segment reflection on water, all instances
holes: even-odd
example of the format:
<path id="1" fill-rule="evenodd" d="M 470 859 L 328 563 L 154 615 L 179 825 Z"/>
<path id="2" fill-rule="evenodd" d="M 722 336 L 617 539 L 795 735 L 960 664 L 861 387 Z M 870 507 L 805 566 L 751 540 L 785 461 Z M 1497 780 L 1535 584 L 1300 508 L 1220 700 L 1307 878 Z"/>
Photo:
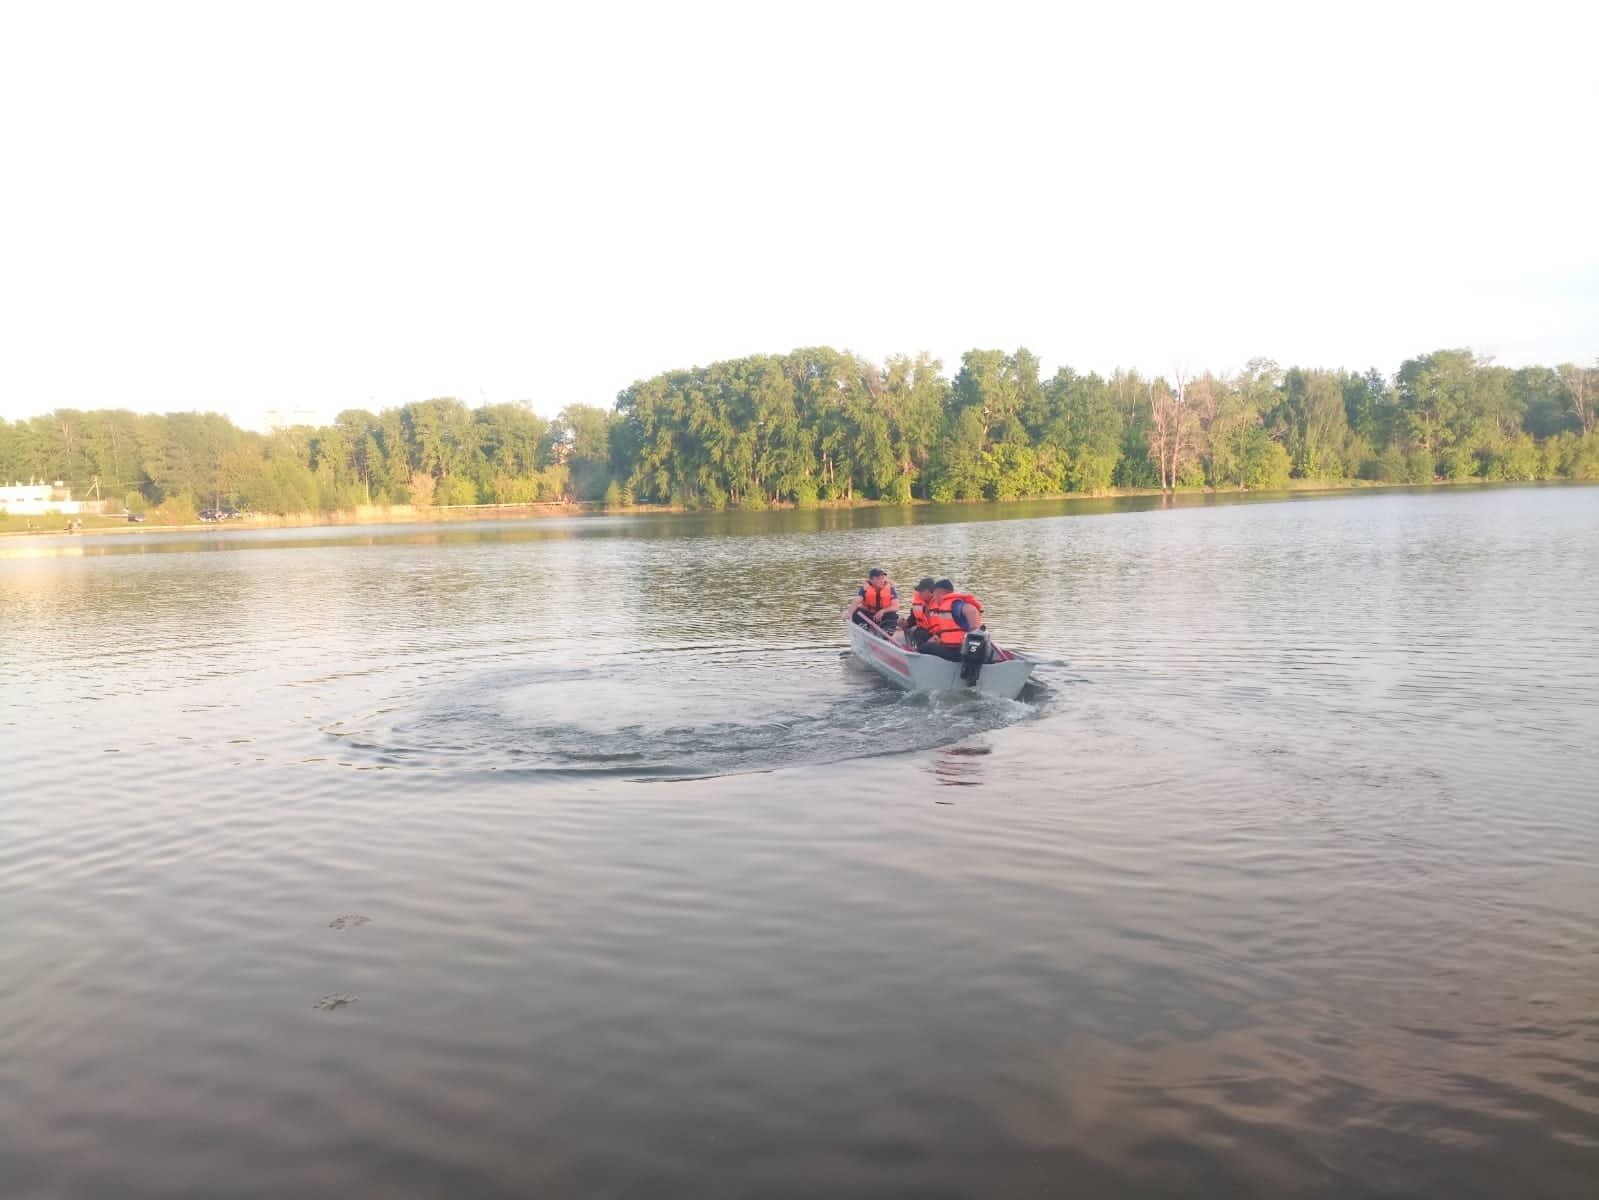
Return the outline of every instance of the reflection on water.
<path id="1" fill-rule="evenodd" d="M 952 787 L 977 787 L 983 780 L 983 763 L 979 760 L 992 752 L 988 746 L 968 744 L 959 744 L 942 748 L 935 756 L 932 769 L 938 785 Z"/>
<path id="2" fill-rule="evenodd" d="M 11 1197 L 788 1195 L 1592 1196 L 1599 1136 L 1599 490 L 1548 488 L 1257 503 L 1053 505 L 554 521 L 512 525 L 82 536 L 73 557 L 3 555 L 0 572 L 0 909 L 0 1196 Z M 875 562 L 905 581 L 946 572 L 981 596 L 997 637 L 1039 657 L 1038 685 L 1019 701 L 906 695 L 843 656 L 839 606 Z"/>

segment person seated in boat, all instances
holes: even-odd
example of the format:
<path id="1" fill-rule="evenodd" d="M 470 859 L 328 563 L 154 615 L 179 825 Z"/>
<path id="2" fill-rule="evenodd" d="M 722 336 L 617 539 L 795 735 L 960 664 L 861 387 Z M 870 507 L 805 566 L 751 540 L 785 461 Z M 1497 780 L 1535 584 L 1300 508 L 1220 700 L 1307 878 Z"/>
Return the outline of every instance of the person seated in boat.
<path id="1" fill-rule="evenodd" d="M 861 624 L 872 623 L 891 634 L 898 625 L 898 598 L 896 589 L 884 570 L 874 567 L 869 573 L 865 584 L 857 590 L 857 596 L 850 609 L 850 619 Z"/>
<path id="2" fill-rule="evenodd" d="M 918 648 L 930 635 L 927 625 L 927 609 L 932 603 L 935 581 L 930 577 L 924 577 L 915 586 L 908 616 L 901 624 L 907 647 Z"/>
<path id="3" fill-rule="evenodd" d="M 935 655 L 953 661 L 960 661 L 961 647 L 967 633 L 983 628 L 982 604 L 969 593 L 957 592 L 950 579 L 937 580 L 931 591 L 932 598 L 926 610 L 926 626 L 928 637 L 917 647 L 921 652 Z"/>

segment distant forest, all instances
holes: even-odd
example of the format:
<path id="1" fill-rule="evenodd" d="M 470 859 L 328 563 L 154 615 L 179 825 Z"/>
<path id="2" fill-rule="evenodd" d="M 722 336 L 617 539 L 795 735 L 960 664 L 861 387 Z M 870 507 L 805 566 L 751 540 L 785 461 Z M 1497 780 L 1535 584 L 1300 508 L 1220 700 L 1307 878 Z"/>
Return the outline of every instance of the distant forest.
<path id="1" fill-rule="evenodd" d="M 1442 350 L 1406 361 L 1395 373 L 1289 368 L 1261 359 L 1232 375 L 1081 374 L 1064 367 L 1046 380 L 1030 351 L 970 350 L 951 379 L 931 357 L 892 357 L 881 365 L 826 347 L 667 372 L 623 389 L 612 409 L 570 404 L 552 421 L 520 403 L 470 408 L 456 399 L 431 399 L 376 413 L 351 408 L 327 426 L 249 433 L 216 414 L 67 410 L 0 425 L 0 478 L 68 481 L 81 499 L 98 479 L 101 494 L 135 510 L 158 507 L 174 517 L 219 502 L 263 512 L 298 513 L 391 504 L 452 505 L 572 500 L 743 509 L 825 502 L 996 499 L 1151 488 L 1274 489 L 1293 479 L 1417 483 L 1447 480 L 1599 479 L 1599 368 L 1575 366 L 1507 368 L 1463 350 Z"/>

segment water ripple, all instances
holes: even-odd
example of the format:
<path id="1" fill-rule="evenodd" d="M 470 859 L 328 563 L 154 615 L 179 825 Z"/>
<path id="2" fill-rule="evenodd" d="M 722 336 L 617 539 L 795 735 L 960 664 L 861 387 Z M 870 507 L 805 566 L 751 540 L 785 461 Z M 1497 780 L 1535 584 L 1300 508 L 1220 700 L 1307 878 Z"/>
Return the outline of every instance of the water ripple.
<path id="1" fill-rule="evenodd" d="M 1000 1195 L 1591 1197 L 1599 1138 L 1599 935 L 1599 490 L 1535 489 L 1061 517 L 1059 509 L 848 514 L 560 523 L 560 527 L 104 539 L 77 557 L 0 559 L 0 898 L 0 1191 L 6 1198 L 199 1196 Z M 1020 703 L 906 696 L 840 656 L 839 603 L 872 561 L 912 578 L 935 569 L 979 591 L 1000 639 L 1038 654 L 1043 687 Z"/>

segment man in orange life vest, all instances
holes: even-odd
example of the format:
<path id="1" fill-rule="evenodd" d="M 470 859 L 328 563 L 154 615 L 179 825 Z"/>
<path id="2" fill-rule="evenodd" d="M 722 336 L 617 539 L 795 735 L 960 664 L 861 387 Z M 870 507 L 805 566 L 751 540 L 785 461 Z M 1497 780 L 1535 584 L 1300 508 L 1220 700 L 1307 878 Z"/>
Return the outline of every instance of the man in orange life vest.
<path id="1" fill-rule="evenodd" d="M 976 598 L 969 594 L 956 592 L 953 584 L 948 578 L 939 580 L 933 585 L 932 598 L 926 610 L 926 626 L 929 636 L 919 647 L 920 652 L 935 655 L 953 661 L 960 661 L 962 644 L 967 633 L 982 628 L 982 608 Z"/>
<path id="2" fill-rule="evenodd" d="M 872 622 L 891 634 L 897 626 L 899 616 L 897 591 L 885 572 L 879 568 L 873 568 L 869 573 L 865 585 L 858 589 L 857 596 L 850 618 L 858 623 Z"/>
<path id="3" fill-rule="evenodd" d="M 917 649 L 930 635 L 927 624 L 927 611 L 932 602 L 935 582 L 931 577 L 924 577 L 915 587 L 908 617 L 902 625 L 905 633 L 906 645 Z"/>

